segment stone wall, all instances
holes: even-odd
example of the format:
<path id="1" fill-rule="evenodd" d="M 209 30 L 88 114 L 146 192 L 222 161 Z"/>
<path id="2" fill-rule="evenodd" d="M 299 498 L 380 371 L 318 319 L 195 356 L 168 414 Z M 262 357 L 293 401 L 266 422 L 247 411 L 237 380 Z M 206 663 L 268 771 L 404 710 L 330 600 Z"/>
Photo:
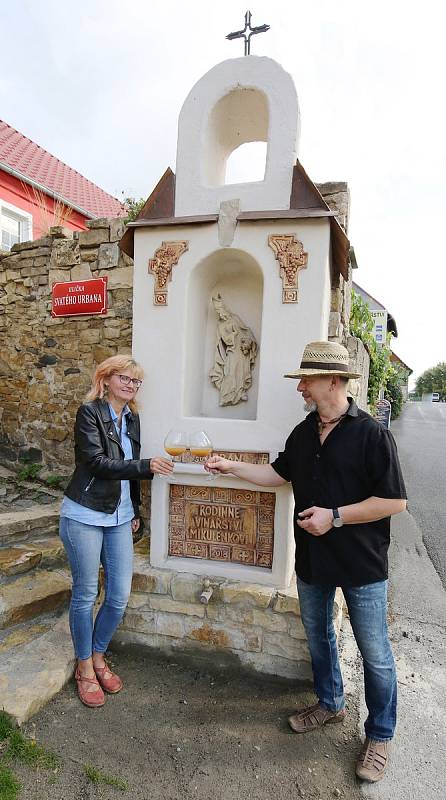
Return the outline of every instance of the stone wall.
<path id="1" fill-rule="evenodd" d="M 352 396 L 358 406 L 364 410 L 368 409 L 367 395 L 369 374 L 370 358 L 368 353 L 362 341 L 358 337 L 348 336 L 346 343 L 350 358 L 350 362 L 361 375 L 359 379 L 350 380 L 349 385 L 349 392 Z"/>
<path id="2" fill-rule="evenodd" d="M 177 651 L 190 654 L 196 658 L 211 656 L 214 664 L 216 655 L 235 657 L 238 663 L 260 672 L 296 679 L 308 679 L 312 677 L 308 649 L 302 624 L 295 583 L 289 590 L 278 590 L 271 587 L 212 578 L 213 593 L 207 606 L 199 601 L 203 587 L 203 576 L 151 568 L 146 557 L 137 553 L 135 560 L 132 592 L 127 610 L 114 639 L 121 644 L 133 643 L 158 649 L 170 654 Z M 334 612 L 335 630 L 339 632 L 342 616 L 342 595 L 338 589 Z M 136 549 L 143 552 L 139 544 Z"/>
<path id="3" fill-rule="evenodd" d="M 349 263 L 347 280 L 341 275 L 336 276 L 332 281 L 331 298 L 331 303 L 328 338 L 346 346 L 347 338 L 349 334 L 349 324 L 352 282 L 352 269 Z M 316 185 L 330 209 L 335 212 L 336 218 L 347 235 L 350 210 L 350 193 L 346 182 L 329 182 Z"/>
<path id="4" fill-rule="evenodd" d="M 339 223 L 348 236 L 348 230 L 350 211 L 350 191 L 346 182 L 336 181 L 338 182 L 328 182 L 316 184 L 317 188 L 330 208 L 334 212 Z"/>
<path id="5" fill-rule="evenodd" d="M 52 228 L 49 235 L 39 240 L 15 245 L 10 253 L 0 253 L 0 458 L 12 462 L 22 459 L 41 463 L 52 472 L 69 472 L 73 462 L 73 447 L 72 432 L 75 413 L 89 387 L 93 368 L 110 354 L 131 353 L 133 261 L 119 250 L 118 243 L 125 229 L 122 220 L 99 219 L 87 223 L 89 230 L 77 233 L 61 228 Z M 80 280 L 108 275 L 108 312 L 106 317 L 90 316 L 55 318 L 51 317 L 51 286 L 56 281 Z"/>
<path id="6" fill-rule="evenodd" d="M 346 346 L 349 352 L 351 366 L 362 375 L 359 379 L 351 380 L 349 384 L 349 392 L 359 407 L 368 411 L 367 394 L 370 361 L 368 353 L 361 340 L 350 335 L 349 325 L 351 306 L 352 278 L 352 266 L 349 262 L 347 280 L 341 275 L 337 276 L 332 284 L 331 293 L 331 303 L 328 338 Z M 335 212 L 337 220 L 347 234 L 350 211 L 350 193 L 346 182 L 329 182 L 316 185 L 330 209 Z"/>

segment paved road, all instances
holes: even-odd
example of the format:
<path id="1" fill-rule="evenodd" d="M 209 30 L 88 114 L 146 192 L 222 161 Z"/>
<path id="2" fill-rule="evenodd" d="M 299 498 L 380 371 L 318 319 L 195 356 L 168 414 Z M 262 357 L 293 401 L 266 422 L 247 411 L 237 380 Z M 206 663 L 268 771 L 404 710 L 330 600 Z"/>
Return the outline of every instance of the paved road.
<path id="1" fill-rule="evenodd" d="M 390 771 L 381 783 L 374 785 L 362 784 L 361 790 L 364 800 L 442 800 L 446 797 L 446 777 L 443 767 L 446 762 L 446 729 L 444 722 L 446 715 L 446 593 L 423 544 L 421 531 L 411 515 L 405 511 L 392 519 L 392 542 L 389 554 L 389 631 L 396 663 L 398 683 L 398 721 L 395 739 L 392 745 Z M 361 661 L 357 658 L 356 671 L 353 675 L 354 688 L 349 687 L 352 695 L 359 698 L 361 706 L 361 720 L 367 716 L 362 688 Z M 348 653 L 348 623 L 344 631 Z M 351 664 L 355 646 L 353 646 L 349 660 Z"/>
<path id="2" fill-rule="evenodd" d="M 446 467 L 446 403 L 406 403 L 401 418 L 391 425 L 391 429 L 396 437 L 408 493 L 408 508 L 422 532 L 424 543 L 434 566 L 446 589 L 446 493 L 445 489 Z"/>
<path id="3" fill-rule="evenodd" d="M 409 511 L 392 518 L 392 541 L 389 553 L 389 630 L 396 662 L 398 681 L 398 725 L 391 751 L 391 763 L 388 775 L 377 785 L 361 785 L 363 800 L 435 800 L 446 797 L 446 778 L 442 767 L 446 762 L 446 729 L 444 723 L 446 716 L 446 500 L 444 488 L 446 469 L 446 404 L 409 403 L 405 406 L 402 417 L 390 426 L 397 440 L 409 497 Z M 359 696 L 362 720 L 366 715 L 358 658 L 352 696 Z M 349 632 L 347 623 L 345 633 L 347 653 Z"/>

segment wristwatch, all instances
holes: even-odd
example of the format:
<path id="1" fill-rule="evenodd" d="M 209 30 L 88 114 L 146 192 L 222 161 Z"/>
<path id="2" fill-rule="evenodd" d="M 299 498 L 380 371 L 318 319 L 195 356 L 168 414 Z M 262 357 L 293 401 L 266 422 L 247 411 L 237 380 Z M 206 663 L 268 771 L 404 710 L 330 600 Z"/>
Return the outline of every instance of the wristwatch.
<path id="1" fill-rule="evenodd" d="M 338 528 L 342 527 L 344 525 L 344 521 L 341 516 L 339 512 L 338 508 L 333 508 L 335 509 L 332 509 L 333 518 L 332 523 L 333 527 Z"/>

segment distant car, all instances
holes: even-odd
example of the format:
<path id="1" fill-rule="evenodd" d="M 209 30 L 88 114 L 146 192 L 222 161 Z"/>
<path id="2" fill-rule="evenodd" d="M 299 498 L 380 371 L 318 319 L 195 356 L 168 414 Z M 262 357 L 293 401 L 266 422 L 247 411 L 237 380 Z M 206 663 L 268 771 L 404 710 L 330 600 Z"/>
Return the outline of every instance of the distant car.
<path id="1" fill-rule="evenodd" d="M 438 392 L 433 392 L 432 397 L 432 402 L 440 402 L 440 396 Z"/>

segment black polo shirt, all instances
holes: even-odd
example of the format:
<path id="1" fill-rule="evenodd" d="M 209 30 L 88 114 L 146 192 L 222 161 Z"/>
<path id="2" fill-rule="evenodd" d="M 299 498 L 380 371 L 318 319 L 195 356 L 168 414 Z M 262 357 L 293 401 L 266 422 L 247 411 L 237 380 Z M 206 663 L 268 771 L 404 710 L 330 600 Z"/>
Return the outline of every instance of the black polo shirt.
<path id="1" fill-rule="evenodd" d="M 306 583 L 342 586 L 357 586 L 384 580 L 388 574 L 387 554 L 390 541 L 390 516 L 375 522 L 345 525 L 340 528 L 332 528 L 324 535 L 314 536 L 300 528 L 296 523 L 297 513 L 312 506 L 335 508 L 360 502 L 372 496 L 390 499 L 406 498 L 406 492 L 393 435 L 351 400 L 349 410 L 321 445 L 318 430 L 316 413 L 312 412 L 292 432 L 285 443 L 285 449 L 271 465 L 282 478 L 292 483 L 295 502 L 294 527 L 296 546 L 296 573 Z"/>

